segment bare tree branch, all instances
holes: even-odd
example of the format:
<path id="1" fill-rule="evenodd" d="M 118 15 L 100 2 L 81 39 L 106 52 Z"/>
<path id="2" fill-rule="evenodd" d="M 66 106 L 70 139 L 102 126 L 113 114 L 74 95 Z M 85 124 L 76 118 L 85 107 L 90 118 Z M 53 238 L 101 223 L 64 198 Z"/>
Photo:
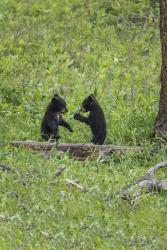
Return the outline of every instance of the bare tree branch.
<path id="1" fill-rule="evenodd" d="M 167 167 L 167 161 L 165 161 L 157 164 L 149 169 L 144 176 L 140 177 L 136 182 L 129 185 L 125 188 L 123 190 L 123 194 L 120 196 L 124 199 L 130 202 L 132 206 L 133 205 L 136 204 L 136 201 L 139 201 L 139 197 L 145 192 L 145 193 L 156 192 L 167 191 L 167 182 L 162 181 L 154 177 L 155 172 L 161 168 Z"/>
<path id="2" fill-rule="evenodd" d="M 162 161 L 164 162 L 161 162 L 157 164 L 153 167 L 148 170 L 145 175 L 146 177 L 148 175 L 153 176 L 158 169 L 162 168 L 167 167 L 167 161 Z"/>

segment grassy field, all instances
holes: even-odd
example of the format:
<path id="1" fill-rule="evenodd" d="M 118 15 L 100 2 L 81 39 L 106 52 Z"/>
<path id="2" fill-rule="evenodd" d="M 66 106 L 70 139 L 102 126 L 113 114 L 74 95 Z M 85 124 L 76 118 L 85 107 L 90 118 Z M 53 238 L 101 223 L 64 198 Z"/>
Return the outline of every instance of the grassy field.
<path id="1" fill-rule="evenodd" d="M 159 36 L 159 9 L 156 1 L 110 0 L 35 0 L 0 0 L 0 163 L 5 163 L 21 170 L 19 174 L 0 172 L 0 249 L 106 249 L 166 249 L 167 241 L 167 215 L 166 211 L 167 203 L 165 194 L 151 195 L 144 195 L 138 205 L 133 210 L 127 202 L 111 195 L 116 192 L 145 173 L 147 169 L 160 161 L 166 159 L 166 145 L 154 155 L 149 154 L 154 123 L 158 109 L 161 56 Z M 73 120 L 73 114 L 78 108 L 83 98 L 91 93 L 95 94 L 105 112 L 107 121 L 108 133 L 106 143 L 121 145 L 144 145 L 145 149 L 143 153 L 128 153 L 121 157 L 116 155 L 107 158 L 106 162 L 97 160 L 82 162 L 69 158 L 68 154 L 58 154 L 55 150 L 51 150 L 51 157 L 47 159 L 40 153 L 25 149 L 11 147 L 8 142 L 12 140 L 40 140 L 40 123 L 47 104 L 56 91 L 67 100 L 69 111 L 65 118 L 72 124 L 74 131 L 73 135 L 61 127 L 60 132 L 62 137 L 61 142 L 85 143 L 90 141 L 91 134 L 88 128 Z M 68 187 L 65 183 L 65 179 L 79 180 L 82 185 L 86 188 L 87 192 L 81 192 L 77 189 Z M 61 166 L 68 167 L 62 175 L 54 180 L 55 170 Z M 167 179 L 166 171 L 160 171 L 160 178 Z"/>

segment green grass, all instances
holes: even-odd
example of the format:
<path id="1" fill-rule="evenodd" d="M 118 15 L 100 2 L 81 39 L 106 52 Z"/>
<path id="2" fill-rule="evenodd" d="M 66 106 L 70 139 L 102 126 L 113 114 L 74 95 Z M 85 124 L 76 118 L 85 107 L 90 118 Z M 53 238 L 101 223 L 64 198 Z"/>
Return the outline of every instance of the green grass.
<path id="1" fill-rule="evenodd" d="M 92 0 L 88 1 L 72 0 L 42 0 L 32 1 L 0 0 L 0 140 L 0 162 L 22 169 L 20 174 L 16 174 L 0 172 L 0 188 L 1 192 L 0 215 L 0 236 L 1 240 L 0 249 L 132 249 L 166 249 L 167 235 L 166 195 L 162 193 L 158 195 L 144 195 L 136 208 L 132 210 L 128 203 L 116 197 L 112 197 L 113 193 L 132 182 L 145 173 L 148 168 L 161 161 L 166 159 L 166 146 L 153 156 L 149 156 L 150 139 L 158 109 L 161 54 L 159 35 L 159 12 L 157 1 L 148 1 L 144 0 L 136 1 L 128 0 L 112 1 Z M 69 112 L 65 118 L 72 124 L 74 131 L 73 135 L 61 127 L 60 133 L 62 137 L 61 142 L 73 142 L 78 143 L 90 141 L 90 132 L 88 128 L 73 120 L 73 113 L 77 110 L 85 96 L 94 93 L 104 109 L 107 121 L 108 133 L 106 143 L 133 145 L 144 145 L 146 150 L 142 153 L 128 153 L 120 158 L 116 155 L 109 157 L 105 162 L 95 161 L 80 162 L 69 158 L 68 154 L 59 154 L 53 149 L 49 159 L 45 159 L 42 154 L 25 149 L 11 147 L 8 142 L 15 139 L 20 140 L 32 139 L 40 141 L 40 123 L 47 104 L 55 91 L 64 97 L 68 104 Z M 78 179 L 88 192 L 83 192 L 66 186 L 65 179 Z M 67 168 L 61 176 L 53 180 L 56 169 L 64 164 Z M 135 16 L 143 17 L 149 16 L 145 22 L 134 22 L 130 18 Z M 167 176 L 164 170 L 159 177 L 165 180 Z"/>

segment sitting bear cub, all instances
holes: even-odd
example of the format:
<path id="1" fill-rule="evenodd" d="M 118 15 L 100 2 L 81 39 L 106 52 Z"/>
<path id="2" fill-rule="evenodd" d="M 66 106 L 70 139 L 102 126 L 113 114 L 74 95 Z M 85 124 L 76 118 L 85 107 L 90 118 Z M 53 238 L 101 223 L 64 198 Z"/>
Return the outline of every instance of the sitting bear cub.
<path id="1" fill-rule="evenodd" d="M 52 141 L 57 140 L 57 142 L 60 137 L 58 133 L 59 132 L 58 125 L 66 127 L 70 132 L 74 132 L 73 131 L 70 125 L 64 120 L 63 119 L 61 114 L 68 112 L 66 105 L 66 102 L 57 94 L 55 94 L 48 106 L 46 110 L 42 121 L 41 128 L 41 135 L 42 137 L 45 141 L 50 140 Z"/>
<path id="2" fill-rule="evenodd" d="M 84 112 L 90 112 L 88 117 L 85 117 L 83 116 L 79 113 L 75 113 L 74 115 L 74 119 L 84 123 L 90 126 L 93 136 L 91 142 L 95 144 L 99 144 L 99 145 L 104 143 L 106 136 L 106 123 L 104 114 L 102 109 L 98 103 L 94 95 L 91 95 L 84 99 L 84 100 L 82 104 L 81 111 Z"/>

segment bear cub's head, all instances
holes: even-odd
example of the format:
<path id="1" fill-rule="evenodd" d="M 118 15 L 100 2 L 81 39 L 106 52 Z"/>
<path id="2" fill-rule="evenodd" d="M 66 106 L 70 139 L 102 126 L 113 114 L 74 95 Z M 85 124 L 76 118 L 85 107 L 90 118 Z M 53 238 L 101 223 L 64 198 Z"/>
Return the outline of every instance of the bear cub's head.
<path id="1" fill-rule="evenodd" d="M 62 98 L 57 94 L 56 93 L 52 99 L 51 104 L 55 106 L 54 107 L 56 111 L 56 112 L 64 114 L 64 113 L 68 112 L 68 110 L 66 106 L 66 102 L 62 99 L 64 98 Z"/>
<path id="2" fill-rule="evenodd" d="M 81 110 L 83 112 L 87 112 L 91 111 L 97 106 L 97 102 L 95 97 L 92 93 L 91 95 L 85 98 L 82 103 Z"/>

